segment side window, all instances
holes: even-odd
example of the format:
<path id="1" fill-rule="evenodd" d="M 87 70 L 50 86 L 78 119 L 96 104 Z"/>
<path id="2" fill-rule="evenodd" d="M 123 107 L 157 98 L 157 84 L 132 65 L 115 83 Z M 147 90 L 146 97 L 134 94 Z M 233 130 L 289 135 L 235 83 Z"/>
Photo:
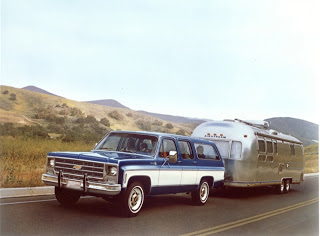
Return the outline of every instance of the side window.
<path id="1" fill-rule="evenodd" d="M 177 151 L 176 146 L 174 141 L 170 139 L 163 139 L 161 145 L 159 153 L 159 157 L 165 158 L 169 156 L 169 152 L 172 151 Z"/>
<path id="2" fill-rule="evenodd" d="M 290 150 L 291 156 L 295 156 L 295 148 L 294 144 L 290 144 Z"/>
<path id="3" fill-rule="evenodd" d="M 268 153 L 272 154 L 273 152 L 273 146 L 271 141 L 267 141 L 266 144 L 267 142 L 267 153 Z"/>
<path id="4" fill-rule="evenodd" d="M 180 141 L 178 142 L 182 158 L 185 159 L 192 159 L 194 158 L 191 148 L 190 143 L 186 141 Z"/>
<path id="5" fill-rule="evenodd" d="M 195 143 L 195 145 L 197 156 L 200 159 L 217 160 L 219 160 L 219 157 L 216 152 L 213 146 L 207 144 L 203 144 Z"/>
<path id="6" fill-rule="evenodd" d="M 240 159 L 241 157 L 242 147 L 242 143 L 237 141 L 232 141 L 231 152 L 231 159 Z"/>
<path id="7" fill-rule="evenodd" d="M 258 140 L 258 148 L 259 152 L 264 153 L 266 152 L 265 143 L 265 141 L 263 140 Z"/>
<path id="8" fill-rule="evenodd" d="M 278 152 L 277 141 L 274 141 L 274 154 L 278 154 Z"/>

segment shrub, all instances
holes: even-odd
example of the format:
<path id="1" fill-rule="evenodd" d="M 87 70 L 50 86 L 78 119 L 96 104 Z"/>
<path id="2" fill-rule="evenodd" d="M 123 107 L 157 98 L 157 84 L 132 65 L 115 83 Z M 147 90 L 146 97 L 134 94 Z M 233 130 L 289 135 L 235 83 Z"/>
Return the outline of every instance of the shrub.
<path id="1" fill-rule="evenodd" d="M 7 90 L 6 90 L 1 93 L 5 95 L 9 93 L 9 91 Z"/>
<path id="2" fill-rule="evenodd" d="M 102 118 L 100 121 L 101 124 L 107 127 L 110 127 L 110 121 L 106 118 Z"/>
<path id="3" fill-rule="evenodd" d="M 113 110 L 113 111 L 109 113 L 109 116 L 114 119 L 117 120 L 123 120 L 123 118 L 124 118 L 122 114 L 120 114 L 117 110 Z"/>
<path id="4" fill-rule="evenodd" d="M 149 131 L 151 130 L 151 123 L 149 121 L 145 121 L 140 119 L 141 120 L 139 120 L 135 122 L 138 127 L 142 130 Z"/>
<path id="5" fill-rule="evenodd" d="M 162 126 L 163 124 L 163 122 L 159 120 L 155 120 L 152 124 L 153 125 Z"/>
<path id="6" fill-rule="evenodd" d="M 134 115 L 130 112 L 126 114 L 128 117 L 132 117 Z"/>
<path id="7" fill-rule="evenodd" d="M 173 127 L 174 126 L 170 123 L 168 123 L 164 126 L 168 129 L 172 129 Z"/>
<path id="8" fill-rule="evenodd" d="M 91 115 L 88 115 L 84 120 L 84 122 L 88 124 L 91 123 L 96 123 L 97 121 L 95 117 Z"/>
<path id="9" fill-rule="evenodd" d="M 16 94 L 12 93 L 11 92 L 9 100 L 15 101 L 16 99 Z"/>
<path id="10" fill-rule="evenodd" d="M 175 133 L 178 135 L 185 135 L 186 132 L 184 131 L 186 130 L 180 129 Z"/>

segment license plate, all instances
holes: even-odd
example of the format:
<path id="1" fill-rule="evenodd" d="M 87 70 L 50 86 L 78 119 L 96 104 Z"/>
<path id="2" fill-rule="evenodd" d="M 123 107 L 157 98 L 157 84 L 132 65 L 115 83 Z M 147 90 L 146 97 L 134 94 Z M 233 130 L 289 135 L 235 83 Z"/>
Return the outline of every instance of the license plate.
<path id="1" fill-rule="evenodd" d="M 69 180 L 68 181 L 67 187 L 69 188 L 80 189 L 81 183 L 77 181 Z"/>

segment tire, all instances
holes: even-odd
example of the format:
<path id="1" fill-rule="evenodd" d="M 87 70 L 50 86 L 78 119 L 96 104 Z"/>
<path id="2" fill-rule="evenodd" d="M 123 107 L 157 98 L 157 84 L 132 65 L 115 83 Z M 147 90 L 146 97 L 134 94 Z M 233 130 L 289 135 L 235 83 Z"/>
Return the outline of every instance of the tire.
<path id="1" fill-rule="evenodd" d="M 80 199 L 81 195 L 81 194 L 75 191 L 74 191 L 67 189 L 55 187 L 55 195 L 57 200 L 61 205 L 66 206 L 70 206 L 74 204 Z"/>
<path id="2" fill-rule="evenodd" d="M 199 205 L 200 206 L 205 204 L 206 203 L 209 196 L 210 190 L 209 185 L 207 181 L 208 180 L 202 180 L 200 183 L 200 187 L 196 190 L 192 192 L 191 196 L 193 201 L 195 205 Z"/>
<path id="3" fill-rule="evenodd" d="M 132 182 L 129 186 L 124 194 L 122 201 L 122 213 L 124 217 L 136 217 L 139 213 L 143 205 L 144 201 L 144 192 L 143 185 L 139 182 Z"/>
<path id="4" fill-rule="evenodd" d="M 284 183 L 284 193 L 287 194 L 290 190 L 291 186 L 290 185 L 290 180 L 285 180 Z"/>
<path id="5" fill-rule="evenodd" d="M 286 181 L 282 180 L 280 186 L 279 184 L 276 188 L 277 193 L 279 194 L 283 194 L 284 192 L 285 186 L 285 182 Z"/>

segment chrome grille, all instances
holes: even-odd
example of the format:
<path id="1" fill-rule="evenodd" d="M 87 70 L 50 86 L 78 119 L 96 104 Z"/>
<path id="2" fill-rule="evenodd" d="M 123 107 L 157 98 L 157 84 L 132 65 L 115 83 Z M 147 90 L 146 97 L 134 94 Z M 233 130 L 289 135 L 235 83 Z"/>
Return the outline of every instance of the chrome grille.
<path id="1" fill-rule="evenodd" d="M 75 179 L 82 179 L 85 174 L 87 175 L 88 179 L 103 179 L 104 173 L 104 164 L 102 163 L 86 161 L 82 160 L 70 159 L 59 158 L 55 158 L 55 171 L 59 172 L 61 170 L 63 174 L 63 176 L 68 178 Z"/>

